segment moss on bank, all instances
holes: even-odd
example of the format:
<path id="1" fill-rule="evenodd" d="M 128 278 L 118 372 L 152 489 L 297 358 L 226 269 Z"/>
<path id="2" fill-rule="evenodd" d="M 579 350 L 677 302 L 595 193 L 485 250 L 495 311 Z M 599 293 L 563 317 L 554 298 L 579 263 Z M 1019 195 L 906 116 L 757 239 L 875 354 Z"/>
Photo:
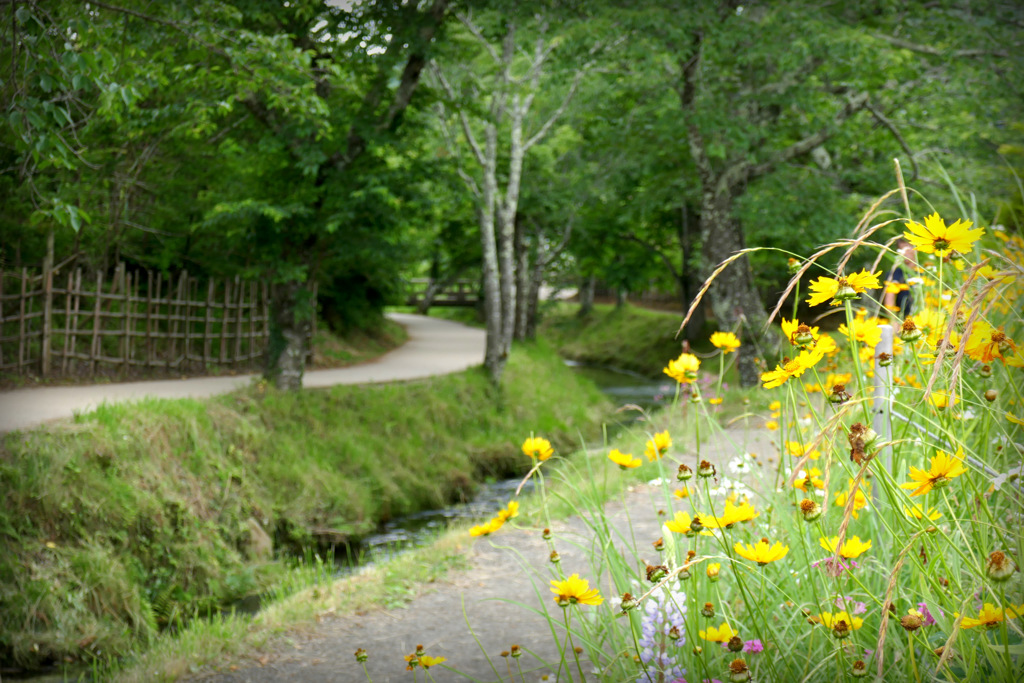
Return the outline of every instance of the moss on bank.
<path id="1" fill-rule="evenodd" d="M 579 380 L 545 344 L 518 347 L 510 358 L 501 409 L 483 372 L 473 371 L 412 383 L 280 393 L 262 385 L 210 400 L 154 400 L 128 405 L 105 406 L 70 423 L 5 436 L 0 455 L 0 661 L 27 666 L 113 656 L 144 648 L 160 630 L 272 584 L 282 565 L 279 561 L 256 559 L 251 528 L 255 522 L 272 534 L 279 545 L 308 545 L 319 539 L 338 543 L 365 533 L 387 518 L 468 496 L 479 478 L 525 470 L 517 445 L 530 430 L 541 432 L 564 449 L 577 442 L 578 434 L 595 435 L 607 404 L 595 388 Z"/>

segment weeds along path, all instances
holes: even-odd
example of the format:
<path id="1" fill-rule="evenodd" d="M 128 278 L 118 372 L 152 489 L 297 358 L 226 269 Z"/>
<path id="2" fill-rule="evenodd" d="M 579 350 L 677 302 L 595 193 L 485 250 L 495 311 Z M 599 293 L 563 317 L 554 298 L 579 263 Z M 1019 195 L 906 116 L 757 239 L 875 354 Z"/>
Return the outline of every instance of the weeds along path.
<path id="1" fill-rule="evenodd" d="M 564 629 L 556 626 L 554 634 L 547 619 L 536 611 L 546 609 L 554 621 L 561 625 L 562 615 L 548 587 L 553 576 L 547 545 L 538 530 L 517 529 L 507 524 L 495 535 L 470 541 L 470 569 L 453 573 L 402 608 L 326 617 L 310 629 L 281 638 L 264 653 L 252 653 L 234 664 L 235 671 L 201 674 L 189 680 L 216 683 L 267 683 L 275 681 L 310 683 L 367 681 L 366 676 L 353 655 L 358 647 L 368 651 L 367 669 L 374 683 L 412 680 L 412 674 L 406 671 L 404 657 L 422 643 L 428 655 L 448 658 L 446 663 L 466 677 L 439 666 L 429 669 L 434 681 L 521 681 L 519 675 L 510 676 L 507 667 L 517 668 L 514 660 L 499 655 L 515 643 L 527 651 L 519 660 L 527 681 L 537 681 L 546 673 L 552 681 L 567 675 L 555 676 L 559 658 L 556 640 L 564 641 Z M 603 511 L 618 535 L 616 545 L 624 550 L 636 546 L 644 560 L 657 565 L 657 553 L 650 544 L 662 535 L 661 524 L 667 518 L 657 512 L 670 509 L 662 486 L 640 485 L 607 504 Z M 594 583 L 594 572 L 587 559 L 593 536 L 584 518 L 572 517 L 551 526 L 565 575 L 576 573 Z M 777 452 L 765 430 L 750 431 L 730 430 L 702 447 L 702 455 L 722 470 L 739 446 L 768 459 Z M 601 582 L 601 593 L 607 600 L 618 595 L 619 591 Z M 587 678 L 598 679 L 586 668 Z M 420 671 L 417 680 L 427 680 Z"/>
<path id="2" fill-rule="evenodd" d="M 408 329 L 409 339 L 405 344 L 373 361 L 355 366 L 306 372 L 303 385 L 308 388 L 325 387 L 340 384 L 362 384 L 416 379 L 461 371 L 483 362 L 486 332 L 454 322 L 425 316 L 395 313 L 388 316 Z M 201 398 L 232 391 L 248 384 L 256 375 L 196 378 L 82 386 L 54 386 L 16 390 L 0 393 L 0 433 L 33 427 L 52 420 L 71 417 L 75 414 L 91 411 L 101 404 L 150 398 Z"/>

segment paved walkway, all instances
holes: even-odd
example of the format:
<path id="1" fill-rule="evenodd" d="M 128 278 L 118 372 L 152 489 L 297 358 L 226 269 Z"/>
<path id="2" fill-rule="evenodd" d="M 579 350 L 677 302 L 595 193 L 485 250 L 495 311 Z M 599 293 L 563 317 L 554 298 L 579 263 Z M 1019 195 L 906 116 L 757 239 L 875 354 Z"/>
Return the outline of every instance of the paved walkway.
<path id="1" fill-rule="evenodd" d="M 307 387 L 325 387 L 340 384 L 358 384 L 407 380 L 457 372 L 482 363 L 485 344 L 485 332 L 459 323 L 424 316 L 394 313 L 388 317 L 403 325 L 409 333 L 409 340 L 402 346 L 373 361 L 350 367 L 306 372 L 303 383 Z M 102 403 L 137 400 L 146 397 L 169 398 L 199 398 L 229 392 L 248 384 L 256 375 L 227 376 L 80 386 L 59 386 L 22 389 L 0 393 L 0 433 L 29 427 L 93 410 Z"/>

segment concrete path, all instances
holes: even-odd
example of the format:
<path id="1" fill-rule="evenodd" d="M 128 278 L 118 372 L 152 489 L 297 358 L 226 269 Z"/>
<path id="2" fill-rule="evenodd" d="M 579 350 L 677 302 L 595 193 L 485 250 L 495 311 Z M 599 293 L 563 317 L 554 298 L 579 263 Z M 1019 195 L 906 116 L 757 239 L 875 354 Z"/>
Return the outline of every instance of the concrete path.
<path id="1" fill-rule="evenodd" d="M 407 380 L 457 372 L 482 363 L 485 344 L 485 332 L 459 323 L 424 316 L 394 313 L 388 316 L 406 328 L 410 337 L 405 344 L 373 361 L 350 367 L 306 372 L 304 380 L 304 387 L 325 387 L 340 384 L 358 384 Z M 22 389 L 0 393 L 0 433 L 29 427 L 93 410 L 102 403 L 137 400 L 146 397 L 169 398 L 199 398 L 229 392 L 248 384 L 256 375 L 250 374 L 227 377 L 209 377 L 82 386 L 59 386 Z"/>

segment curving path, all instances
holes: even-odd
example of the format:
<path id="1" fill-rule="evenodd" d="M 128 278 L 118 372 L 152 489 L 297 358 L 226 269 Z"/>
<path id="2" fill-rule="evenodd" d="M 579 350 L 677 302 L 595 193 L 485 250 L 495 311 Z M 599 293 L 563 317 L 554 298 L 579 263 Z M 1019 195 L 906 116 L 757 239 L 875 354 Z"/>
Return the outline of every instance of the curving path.
<path id="1" fill-rule="evenodd" d="M 359 384 L 409 380 L 461 371 L 482 363 L 485 345 L 485 332 L 459 323 L 417 315 L 393 313 L 388 316 L 406 328 L 410 337 L 405 344 L 373 361 L 354 366 L 306 372 L 303 385 L 308 388 L 325 387 L 340 384 Z M 50 421 L 93 410 L 102 403 L 137 400 L 145 397 L 168 398 L 199 398 L 232 391 L 248 384 L 256 374 L 225 377 L 209 377 L 82 386 L 60 386 L 23 389 L 0 393 L 0 433 L 17 429 L 29 428 Z"/>

